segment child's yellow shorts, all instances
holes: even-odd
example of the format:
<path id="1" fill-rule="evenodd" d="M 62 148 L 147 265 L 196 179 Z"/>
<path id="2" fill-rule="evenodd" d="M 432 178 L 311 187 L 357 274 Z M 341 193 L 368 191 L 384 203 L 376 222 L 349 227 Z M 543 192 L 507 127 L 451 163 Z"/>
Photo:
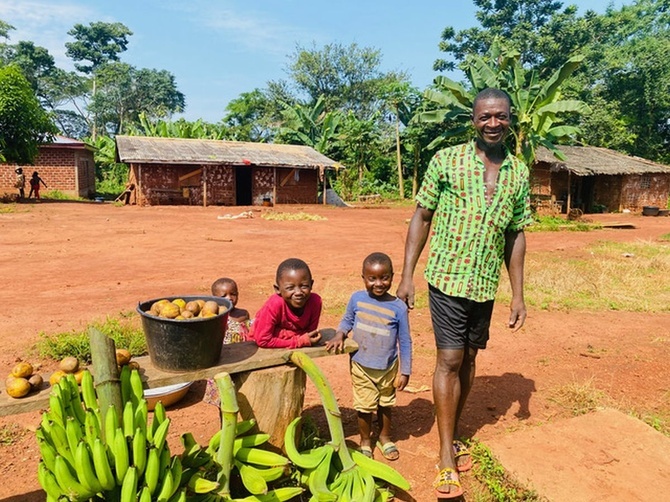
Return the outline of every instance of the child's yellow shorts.
<path id="1" fill-rule="evenodd" d="M 378 406 L 385 407 L 390 407 L 395 405 L 396 401 L 396 390 L 394 383 L 398 370 L 398 360 L 397 358 L 389 369 L 381 370 L 367 368 L 360 365 L 352 360 L 350 362 L 350 371 L 352 380 L 353 392 L 353 406 L 355 410 L 364 413 L 371 413 L 377 410 Z"/>

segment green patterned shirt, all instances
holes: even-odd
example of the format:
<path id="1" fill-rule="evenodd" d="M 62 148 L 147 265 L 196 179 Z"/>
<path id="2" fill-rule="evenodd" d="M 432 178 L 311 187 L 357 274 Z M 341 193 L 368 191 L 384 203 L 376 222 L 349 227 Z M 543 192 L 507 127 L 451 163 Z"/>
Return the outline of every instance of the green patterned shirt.
<path id="1" fill-rule="evenodd" d="M 519 231 L 532 222 L 529 197 L 529 172 L 524 163 L 509 153 L 501 165 L 495 190 L 491 202 L 487 205 L 484 181 L 484 164 L 476 154 L 474 141 L 438 151 L 431 161 L 416 199 L 419 205 L 434 212 L 430 237 L 429 257 L 425 272 L 427 282 L 447 295 L 466 298 L 480 302 L 494 299 L 500 276 L 500 270 L 504 259 L 505 231 Z"/>

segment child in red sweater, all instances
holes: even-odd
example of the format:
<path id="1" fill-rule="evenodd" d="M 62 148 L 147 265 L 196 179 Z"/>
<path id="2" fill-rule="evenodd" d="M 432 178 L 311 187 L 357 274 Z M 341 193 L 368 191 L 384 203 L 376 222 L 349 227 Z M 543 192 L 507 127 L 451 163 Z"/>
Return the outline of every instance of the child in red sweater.
<path id="1" fill-rule="evenodd" d="M 315 345 L 321 340 L 321 336 L 317 329 L 322 307 L 322 302 L 320 296 L 312 292 L 313 281 L 310 269 L 304 261 L 296 258 L 291 258 L 282 262 L 279 266 L 276 273 L 276 282 L 274 286 L 276 294 L 269 298 L 257 313 L 251 328 L 251 337 L 259 347 L 272 348 L 294 348 Z"/>

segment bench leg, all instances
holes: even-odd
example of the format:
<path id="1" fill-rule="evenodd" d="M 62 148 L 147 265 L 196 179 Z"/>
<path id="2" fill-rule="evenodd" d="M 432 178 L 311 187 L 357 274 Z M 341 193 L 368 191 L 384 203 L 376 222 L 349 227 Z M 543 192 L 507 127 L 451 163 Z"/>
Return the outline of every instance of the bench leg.
<path id="1" fill-rule="evenodd" d="M 279 366 L 260 370 L 256 370 L 232 375 L 237 391 L 237 396 L 241 419 L 255 418 L 260 431 L 270 434 L 269 443 L 280 449 L 283 447 L 285 430 L 290 422 L 301 414 L 303 408 L 306 378 L 305 373 L 299 368 L 288 366 Z"/>

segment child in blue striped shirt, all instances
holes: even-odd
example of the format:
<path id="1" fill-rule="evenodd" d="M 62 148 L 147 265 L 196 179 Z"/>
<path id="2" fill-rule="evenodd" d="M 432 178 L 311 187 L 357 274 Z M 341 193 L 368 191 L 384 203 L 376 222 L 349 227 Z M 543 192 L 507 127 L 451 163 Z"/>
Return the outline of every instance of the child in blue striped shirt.
<path id="1" fill-rule="evenodd" d="M 360 451 L 369 457 L 373 457 L 372 440 L 372 415 L 376 410 L 379 433 L 377 446 L 385 458 L 395 461 L 399 456 L 398 449 L 391 439 L 391 409 L 396 403 L 396 391 L 404 389 L 411 373 L 411 361 L 412 343 L 410 335 L 407 304 L 389 293 L 393 278 L 392 261 L 387 254 L 376 252 L 366 257 L 363 263 L 362 274 L 365 290 L 353 293 L 348 303 L 346 311 L 334 337 L 326 343 L 326 350 L 341 351 L 346 337 L 350 332 L 359 349 L 351 356 L 350 367 L 354 400 L 354 407 L 357 411 L 360 436 Z"/>

